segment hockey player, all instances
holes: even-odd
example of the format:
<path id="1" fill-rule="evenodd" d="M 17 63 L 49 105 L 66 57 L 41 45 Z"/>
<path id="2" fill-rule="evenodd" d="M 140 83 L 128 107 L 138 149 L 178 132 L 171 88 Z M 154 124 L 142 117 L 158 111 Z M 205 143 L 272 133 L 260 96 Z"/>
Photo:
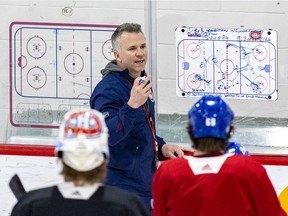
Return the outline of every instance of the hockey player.
<path id="1" fill-rule="evenodd" d="M 221 97 L 207 95 L 198 100 L 188 113 L 189 123 L 187 128 L 193 147 L 195 151 L 193 156 L 185 156 L 182 158 L 168 160 L 163 163 L 156 172 L 153 181 L 153 216 L 168 216 L 166 215 L 181 216 L 191 215 L 198 216 L 209 216 L 213 215 L 230 216 L 282 216 L 287 215 L 281 207 L 275 191 L 263 166 L 251 157 L 242 154 L 226 153 L 227 143 L 233 130 L 233 125 L 234 113 Z"/>
<path id="2" fill-rule="evenodd" d="M 60 142 L 57 146 L 55 151 L 62 162 L 63 166 L 61 173 L 64 178 L 64 182 L 58 185 L 31 191 L 23 195 L 13 209 L 11 216 L 93 216 L 97 215 L 106 216 L 144 216 L 148 215 L 145 208 L 139 198 L 130 192 L 104 185 L 102 182 L 106 175 L 106 168 L 109 157 L 108 142 L 108 131 L 102 114 L 96 110 L 80 109 L 70 111 L 64 116 L 64 120 L 59 130 L 59 136 Z"/>

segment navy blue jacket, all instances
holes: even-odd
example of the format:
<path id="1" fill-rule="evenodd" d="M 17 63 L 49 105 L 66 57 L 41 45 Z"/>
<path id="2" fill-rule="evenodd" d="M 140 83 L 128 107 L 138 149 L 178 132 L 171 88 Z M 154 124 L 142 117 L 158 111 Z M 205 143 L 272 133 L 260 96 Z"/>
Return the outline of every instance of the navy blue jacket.
<path id="1" fill-rule="evenodd" d="M 128 73 L 127 69 L 123 71 L 112 71 L 105 75 L 95 88 L 90 99 L 90 104 L 91 108 L 101 111 L 104 115 L 109 131 L 109 144 L 110 156 L 108 168 L 107 184 L 121 188 L 130 191 L 134 192 L 144 199 L 150 200 L 152 196 L 152 188 L 151 184 L 155 169 L 153 162 L 154 160 L 154 139 L 146 115 L 144 106 L 134 109 L 127 105 L 134 80 Z M 150 117 L 155 121 L 154 109 L 155 103 L 148 98 L 149 106 L 147 110 Z M 165 142 L 162 138 L 157 136 L 159 154 Z"/>

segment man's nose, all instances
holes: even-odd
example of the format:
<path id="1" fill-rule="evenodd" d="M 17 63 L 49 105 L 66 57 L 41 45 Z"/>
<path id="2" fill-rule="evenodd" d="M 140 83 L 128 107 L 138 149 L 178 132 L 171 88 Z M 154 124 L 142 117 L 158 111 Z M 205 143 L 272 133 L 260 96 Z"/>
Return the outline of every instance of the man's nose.
<path id="1" fill-rule="evenodd" d="M 136 56 L 143 56 L 144 54 L 144 50 L 142 49 L 137 49 L 136 54 Z"/>

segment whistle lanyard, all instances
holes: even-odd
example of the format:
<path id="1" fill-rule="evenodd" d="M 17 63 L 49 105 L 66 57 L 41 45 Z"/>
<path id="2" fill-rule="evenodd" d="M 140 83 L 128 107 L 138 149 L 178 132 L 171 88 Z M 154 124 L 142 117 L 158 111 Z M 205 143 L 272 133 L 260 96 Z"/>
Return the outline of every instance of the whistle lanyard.
<path id="1" fill-rule="evenodd" d="M 154 143 L 154 166 L 157 167 L 158 165 L 158 144 L 155 132 L 155 127 L 153 119 L 150 113 L 149 98 L 147 98 L 147 100 L 142 106 L 144 110 L 146 116 L 147 122 L 148 120 L 149 127 L 153 137 Z M 127 81 L 131 87 L 133 86 L 131 82 L 126 78 Z"/>
<path id="2" fill-rule="evenodd" d="M 145 106 L 143 105 L 142 105 L 145 111 L 147 121 L 148 121 L 151 132 L 153 136 L 154 142 L 154 149 L 155 157 L 159 156 L 158 155 L 158 143 L 156 138 L 155 129 L 153 118 L 149 115 L 147 114 L 150 114 L 150 110 L 147 110 Z M 149 103 L 147 100 L 147 105 L 149 109 Z"/>

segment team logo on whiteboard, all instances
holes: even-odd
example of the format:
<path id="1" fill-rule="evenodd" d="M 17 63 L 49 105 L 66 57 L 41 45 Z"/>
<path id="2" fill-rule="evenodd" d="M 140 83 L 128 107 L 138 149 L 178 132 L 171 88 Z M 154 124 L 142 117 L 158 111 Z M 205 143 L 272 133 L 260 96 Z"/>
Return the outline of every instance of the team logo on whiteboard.
<path id="1" fill-rule="evenodd" d="M 250 35 L 249 35 L 252 40 L 260 40 L 262 37 L 262 33 L 259 31 L 254 31 L 250 32 Z"/>

